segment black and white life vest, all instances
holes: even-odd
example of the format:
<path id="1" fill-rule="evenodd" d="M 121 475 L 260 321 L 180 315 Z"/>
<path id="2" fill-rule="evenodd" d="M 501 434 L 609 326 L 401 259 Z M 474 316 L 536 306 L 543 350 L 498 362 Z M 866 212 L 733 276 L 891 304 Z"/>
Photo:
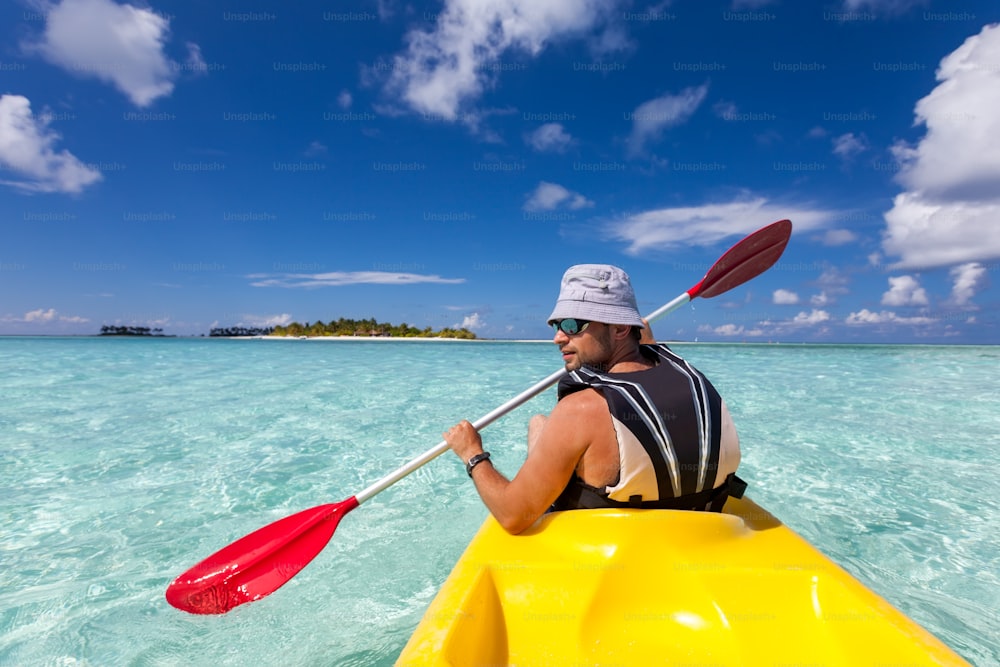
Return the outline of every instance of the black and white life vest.
<path id="1" fill-rule="evenodd" d="M 705 376 L 665 345 L 642 345 L 641 353 L 657 365 L 645 370 L 625 373 L 607 373 L 585 366 L 569 373 L 558 385 L 558 399 L 587 388 L 597 389 L 604 397 L 610 410 L 619 448 L 620 474 L 615 484 L 599 489 L 586 485 L 575 473 L 555 504 L 553 509 L 569 509 L 625 506 L 688 509 L 720 509 L 727 495 L 740 496 L 745 485 L 734 475 L 740 460 L 739 439 L 725 402 Z"/>

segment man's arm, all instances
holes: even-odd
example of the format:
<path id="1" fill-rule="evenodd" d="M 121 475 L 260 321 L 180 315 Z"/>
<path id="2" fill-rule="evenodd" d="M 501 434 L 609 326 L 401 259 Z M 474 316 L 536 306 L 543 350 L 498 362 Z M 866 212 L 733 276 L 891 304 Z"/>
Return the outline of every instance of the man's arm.
<path id="1" fill-rule="evenodd" d="M 512 480 L 508 480 L 491 465 L 482 463 L 473 468 L 472 477 L 481 498 L 498 522 L 510 533 L 518 534 L 533 524 L 551 505 L 563 490 L 598 429 L 613 429 L 605 400 L 595 391 L 590 389 L 577 392 L 559 401 L 546 421 L 521 468 Z M 443 435 L 445 439 L 463 462 L 483 451 L 481 438 L 468 421 L 462 421 Z"/>

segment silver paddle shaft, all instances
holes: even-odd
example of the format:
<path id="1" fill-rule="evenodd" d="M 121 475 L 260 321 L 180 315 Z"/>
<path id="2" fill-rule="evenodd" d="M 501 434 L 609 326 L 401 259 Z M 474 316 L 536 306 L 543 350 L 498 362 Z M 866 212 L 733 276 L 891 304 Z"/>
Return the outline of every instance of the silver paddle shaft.
<path id="1" fill-rule="evenodd" d="M 449 447 L 448 443 L 442 440 L 439 444 L 380 479 L 355 495 L 356 500 L 360 504 L 389 487 L 447 451 Z M 557 371 L 475 421 L 471 423 L 478 432 L 500 417 L 512 411 L 557 383 L 566 373 L 565 368 Z M 645 318 L 651 322 L 684 305 L 692 299 L 686 291 Z"/>

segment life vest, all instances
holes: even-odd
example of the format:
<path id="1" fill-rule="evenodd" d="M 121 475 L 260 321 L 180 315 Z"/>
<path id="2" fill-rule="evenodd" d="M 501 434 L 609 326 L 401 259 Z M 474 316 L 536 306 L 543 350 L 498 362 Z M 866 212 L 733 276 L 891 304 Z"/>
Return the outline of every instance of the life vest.
<path id="1" fill-rule="evenodd" d="M 720 510 L 728 495 L 741 496 L 746 484 L 734 475 L 740 459 L 738 436 L 727 408 L 717 391 L 704 375 L 664 345 L 644 345 L 640 348 L 644 356 L 656 364 L 651 368 L 629 373 L 608 373 L 586 366 L 571 372 L 561 380 L 557 391 L 560 400 L 577 391 L 590 388 L 598 390 L 607 401 L 619 449 L 620 470 L 618 482 L 600 489 L 585 484 L 575 473 L 552 509 L 574 509 L 604 507 L 633 507 Z"/>

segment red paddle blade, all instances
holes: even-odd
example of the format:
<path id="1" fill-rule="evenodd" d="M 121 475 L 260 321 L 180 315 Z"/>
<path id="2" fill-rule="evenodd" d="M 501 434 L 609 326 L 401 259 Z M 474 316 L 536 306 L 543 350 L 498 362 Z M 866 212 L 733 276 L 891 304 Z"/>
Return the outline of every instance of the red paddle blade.
<path id="1" fill-rule="evenodd" d="M 789 240 L 792 229 L 792 222 L 786 219 L 771 224 L 749 235 L 729 249 L 712 267 L 702 280 L 688 292 L 690 297 L 710 298 L 728 291 L 759 275 L 771 267 L 781 256 Z"/>
<path id="2" fill-rule="evenodd" d="M 175 608 L 194 614 L 222 614 L 241 604 L 257 600 L 275 591 L 299 572 L 327 545 L 343 516 L 358 506 L 358 501 L 353 496 L 345 501 L 318 506 L 281 519 L 239 539 L 202 561 L 174 580 L 166 590 L 166 600 Z"/>

